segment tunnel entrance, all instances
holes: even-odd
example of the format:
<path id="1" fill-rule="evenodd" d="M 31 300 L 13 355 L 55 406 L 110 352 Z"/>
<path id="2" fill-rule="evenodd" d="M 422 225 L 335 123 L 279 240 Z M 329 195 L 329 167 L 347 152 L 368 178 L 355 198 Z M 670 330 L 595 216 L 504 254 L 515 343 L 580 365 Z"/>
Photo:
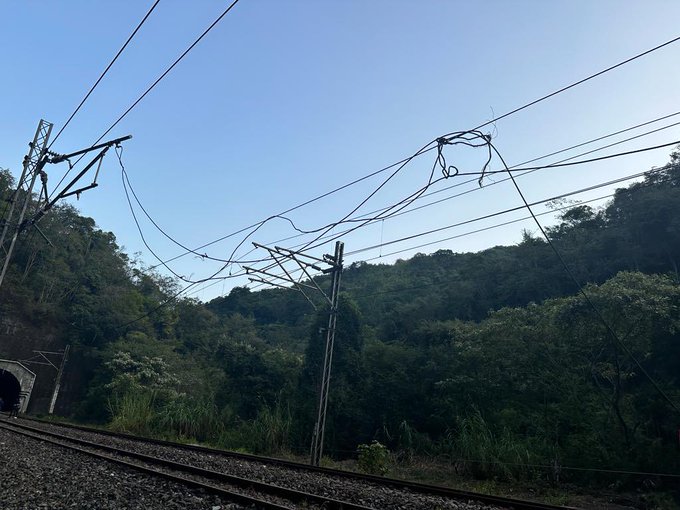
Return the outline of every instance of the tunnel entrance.
<path id="1" fill-rule="evenodd" d="M 3 401 L 2 407 L 4 411 L 11 410 L 14 405 L 19 404 L 19 411 L 23 413 L 26 411 L 36 377 L 36 374 L 17 361 L 0 359 L 0 397 Z"/>
<path id="2" fill-rule="evenodd" d="M 14 375 L 9 372 L 4 370 L 0 370 L 0 411 L 8 411 L 12 410 L 14 406 L 20 402 L 21 385 Z"/>

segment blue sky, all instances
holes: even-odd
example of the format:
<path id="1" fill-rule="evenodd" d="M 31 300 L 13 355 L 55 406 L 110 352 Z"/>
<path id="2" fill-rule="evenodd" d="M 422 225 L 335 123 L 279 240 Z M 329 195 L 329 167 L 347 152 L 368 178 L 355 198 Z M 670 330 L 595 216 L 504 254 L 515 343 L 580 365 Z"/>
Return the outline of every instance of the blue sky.
<path id="1" fill-rule="evenodd" d="M 629 2 L 597 0 L 577 1 L 294 1 L 242 0 L 109 136 L 133 135 L 122 157 L 136 192 L 155 220 L 181 243 L 197 247 L 401 159 L 443 133 L 470 128 L 619 61 L 680 35 L 680 2 L 668 0 Z M 16 174 L 40 118 L 54 122 L 57 131 L 152 3 L 146 1 L 92 2 L 0 2 L 0 70 L 0 165 Z M 496 123 L 494 144 L 511 165 L 680 110 L 680 42 Z M 146 24 L 54 146 L 55 151 L 68 152 L 91 144 L 224 9 L 228 2 L 162 0 Z M 344 238 L 347 252 L 519 205 L 521 201 L 509 183 L 487 186 L 480 190 L 360 230 Z M 670 148 L 595 164 L 540 171 L 518 180 L 530 202 L 667 163 Z M 139 252 L 144 265 L 157 263 L 141 242 L 125 200 L 117 160 L 109 154 L 99 178 L 100 187 L 73 201 L 83 214 L 93 217 L 101 228 L 112 231 L 128 254 Z M 521 212 L 347 257 L 349 262 L 364 259 L 386 263 L 443 248 L 466 252 L 519 241 L 522 228 L 537 231 L 530 222 L 518 223 L 418 249 L 408 248 L 525 215 Z M 342 217 L 381 182 L 378 176 L 289 215 L 301 228 L 314 228 Z M 434 154 L 417 159 L 366 205 L 366 212 L 395 202 L 425 184 Z M 221 266 L 189 254 L 171 263 L 176 272 L 191 278 L 206 277 Z M 596 156 L 679 140 L 678 126 L 592 155 Z M 464 171 L 477 171 L 484 159 L 480 151 L 450 149 L 446 158 Z M 271 221 L 252 238 L 266 244 L 294 234 L 288 222 Z M 183 252 L 142 221 L 144 232 L 155 251 L 165 259 Z M 222 281 L 192 296 L 208 300 L 247 280 Z M 232 238 L 200 251 L 225 259 L 241 238 Z M 586 147 L 582 151 L 680 121 L 680 116 Z M 478 187 L 471 183 L 434 195 L 431 200 Z M 56 183 L 66 168 L 50 166 L 50 184 Z M 600 190 L 577 197 L 585 201 L 612 191 Z M 579 153 L 575 151 L 541 161 L 547 163 Z M 310 237 L 281 242 L 289 247 Z M 332 245 L 315 250 L 317 255 L 332 250 Z M 458 183 L 448 180 L 431 191 Z"/>

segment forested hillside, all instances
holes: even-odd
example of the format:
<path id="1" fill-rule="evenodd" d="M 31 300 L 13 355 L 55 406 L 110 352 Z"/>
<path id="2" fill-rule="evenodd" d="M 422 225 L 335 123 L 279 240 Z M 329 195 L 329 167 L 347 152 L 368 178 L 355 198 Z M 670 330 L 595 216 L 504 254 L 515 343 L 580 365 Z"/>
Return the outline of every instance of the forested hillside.
<path id="1" fill-rule="evenodd" d="M 499 246 L 474 254 L 443 250 L 387 265 L 354 264 L 344 270 L 327 435 L 327 452 L 338 457 L 354 452 L 358 444 L 377 439 L 405 456 L 436 453 L 479 476 L 587 479 L 575 467 L 680 472 L 678 433 L 680 416 L 659 392 L 680 407 L 680 288 L 677 281 L 680 256 L 680 154 L 676 153 L 663 171 L 648 175 L 644 181 L 620 190 L 606 207 L 597 210 L 577 205 L 561 215 L 560 223 L 548 230 L 549 236 L 621 342 L 610 334 L 544 240 L 526 233 L 516 246 Z M 174 291 L 174 282 L 145 271 L 118 248 L 113 235 L 97 229 L 93 220 L 79 216 L 72 207 L 60 207 L 40 225 L 53 247 L 33 232 L 24 236 L 0 296 L 1 319 L 39 328 L 74 346 L 80 357 L 68 370 L 78 373 L 79 387 L 70 386 L 71 413 L 82 420 L 110 422 L 113 427 L 137 432 L 193 438 L 257 452 L 307 452 L 314 417 L 325 314 L 313 314 L 307 302 L 295 292 L 281 289 L 252 292 L 241 287 L 205 305 L 185 299 L 160 306 Z M 6 200 L 12 184 L 7 173 L 1 174 L 0 192 Z"/>

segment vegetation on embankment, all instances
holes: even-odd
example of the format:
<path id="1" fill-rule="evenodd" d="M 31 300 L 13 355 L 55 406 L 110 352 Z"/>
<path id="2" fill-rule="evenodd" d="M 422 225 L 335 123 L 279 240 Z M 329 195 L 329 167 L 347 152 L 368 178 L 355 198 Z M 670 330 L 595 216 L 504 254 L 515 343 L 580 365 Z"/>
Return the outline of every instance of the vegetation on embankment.
<path id="1" fill-rule="evenodd" d="M 609 334 L 542 239 L 526 234 L 518 245 L 460 254 L 444 250 L 388 265 L 355 264 L 345 270 L 327 432 L 327 453 L 337 458 L 355 455 L 357 445 L 377 439 L 403 460 L 434 456 L 474 479 L 567 482 L 624 488 L 674 487 L 668 478 L 593 471 L 588 469 L 680 473 L 680 453 L 677 432 L 680 419 L 636 363 L 640 362 L 670 400 L 680 403 L 680 289 L 677 276 L 680 253 L 680 161 L 677 153 L 664 171 L 649 175 L 645 181 L 620 190 L 606 207 L 598 210 L 576 205 L 548 233 L 622 343 Z M 156 309 L 174 289 L 173 282 L 143 270 L 117 248 L 114 237 L 68 207 L 61 207 L 40 226 L 56 245 L 51 249 L 35 236 L 24 239 L 0 298 L 0 311 L 18 318 L 41 317 L 86 360 L 77 367 L 83 392 L 71 392 L 74 416 L 108 423 L 115 429 L 160 436 L 199 440 L 258 453 L 307 453 L 314 416 L 322 341 L 319 331 L 326 317 L 310 315 L 306 302 L 295 293 L 282 290 L 254 292 L 238 288 L 206 305 L 187 299 Z M 6 197 L 8 183 L 5 175 L 0 191 Z M 145 319 L 121 327 L 146 313 Z"/>

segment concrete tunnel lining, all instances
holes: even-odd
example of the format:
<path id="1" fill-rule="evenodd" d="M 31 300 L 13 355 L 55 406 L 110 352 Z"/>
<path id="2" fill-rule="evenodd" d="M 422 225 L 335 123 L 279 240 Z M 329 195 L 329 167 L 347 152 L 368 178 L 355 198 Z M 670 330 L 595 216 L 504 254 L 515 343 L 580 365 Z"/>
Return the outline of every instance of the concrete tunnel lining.
<path id="1" fill-rule="evenodd" d="M 21 385 L 14 375 L 7 371 L 0 369 L 0 411 L 10 411 L 16 403 L 20 402 Z"/>
<path id="2" fill-rule="evenodd" d="M 10 410 L 12 405 L 16 403 L 20 403 L 20 412 L 26 412 L 35 380 L 36 374 L 17 361 L 0 359 L 0 395 L 4 402 L 3 410 Z"/>

